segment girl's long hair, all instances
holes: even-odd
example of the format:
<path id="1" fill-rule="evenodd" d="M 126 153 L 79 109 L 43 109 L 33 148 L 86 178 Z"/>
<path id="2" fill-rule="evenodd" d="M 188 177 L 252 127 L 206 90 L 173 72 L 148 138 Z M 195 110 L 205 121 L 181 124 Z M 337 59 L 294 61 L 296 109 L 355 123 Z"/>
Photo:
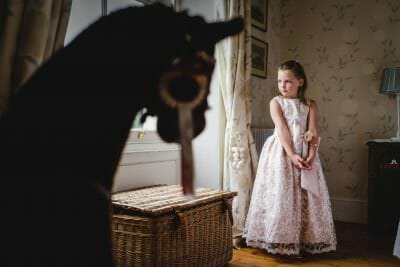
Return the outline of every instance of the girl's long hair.
<path id="1" fill-rule="evenodd" d="M 308 105 L 309 105 L 309 101 L 307 101 L 307 99 L 305 95 L 307 88 L 308 83 L 307 82 L 307 77 L 306 77 L 304 69 L 300 63 L 294 60 L 290 60 L 281 64 L 278 69 L 282 71 L 289 70 L 292 72 L 297 79 L 303 79 L 303 82 L 304 81 L 302 86 L 299 86 L 297 96 L 303 104 Z"/>

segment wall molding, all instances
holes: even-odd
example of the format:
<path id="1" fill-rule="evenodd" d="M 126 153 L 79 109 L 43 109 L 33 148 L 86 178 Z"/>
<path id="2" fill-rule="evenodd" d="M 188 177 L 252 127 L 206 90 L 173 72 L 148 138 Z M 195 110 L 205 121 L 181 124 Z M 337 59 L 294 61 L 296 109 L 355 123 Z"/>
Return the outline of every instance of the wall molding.
<path id="1" fill-rule="evenodd" d="M 339 221 L 367 224 L 367 217 L 368 201 L 364 200 L 348 198 L 335 197 L 331 197 L 331 201 L 333 216 L 334 220 Z"/>

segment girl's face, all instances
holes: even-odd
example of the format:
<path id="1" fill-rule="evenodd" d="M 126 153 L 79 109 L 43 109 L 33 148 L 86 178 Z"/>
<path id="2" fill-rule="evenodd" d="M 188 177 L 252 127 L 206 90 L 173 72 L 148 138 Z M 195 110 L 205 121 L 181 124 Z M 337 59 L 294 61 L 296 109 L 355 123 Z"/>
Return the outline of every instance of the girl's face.
<path id="1" fill-rule="evenodd" d="M 278 84 L 279 90 L 283 97 L 288 98 L 297 98 L 298 96 L 298 90 L 299 86 L 302 86 L 304 81 L 303 79 L 297 79 L 291 70 L 279 70 L 278 73 Z"/>

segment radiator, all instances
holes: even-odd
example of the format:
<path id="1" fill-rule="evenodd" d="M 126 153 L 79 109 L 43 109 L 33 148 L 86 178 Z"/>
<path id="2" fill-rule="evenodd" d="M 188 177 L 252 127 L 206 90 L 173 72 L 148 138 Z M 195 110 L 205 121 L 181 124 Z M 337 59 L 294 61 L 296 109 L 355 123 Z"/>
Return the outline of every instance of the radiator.
<path id="1" fill-rule="evenodd" d="M 274 130 L 275 129 L 265 128 L 259 128 L 253 127 L 255 128 L 251 128 L 255 143 L 256 149 L 259 156 L 261 152 L 261 151 L 266 140 L 269 136 L 273 134 Z"/>

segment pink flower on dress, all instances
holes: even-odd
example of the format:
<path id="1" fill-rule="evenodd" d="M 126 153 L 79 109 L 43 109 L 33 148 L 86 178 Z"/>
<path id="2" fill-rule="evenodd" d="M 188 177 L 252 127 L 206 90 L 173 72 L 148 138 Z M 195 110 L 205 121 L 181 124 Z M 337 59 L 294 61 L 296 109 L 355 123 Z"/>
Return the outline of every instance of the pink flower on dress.
<path id="1" fill-rule="evenodd" d="M 314 136 L 312 132 L 309 130 L 307 131 L 303 134 L 303 138 L 306 142 L 310 142 Z"/>

